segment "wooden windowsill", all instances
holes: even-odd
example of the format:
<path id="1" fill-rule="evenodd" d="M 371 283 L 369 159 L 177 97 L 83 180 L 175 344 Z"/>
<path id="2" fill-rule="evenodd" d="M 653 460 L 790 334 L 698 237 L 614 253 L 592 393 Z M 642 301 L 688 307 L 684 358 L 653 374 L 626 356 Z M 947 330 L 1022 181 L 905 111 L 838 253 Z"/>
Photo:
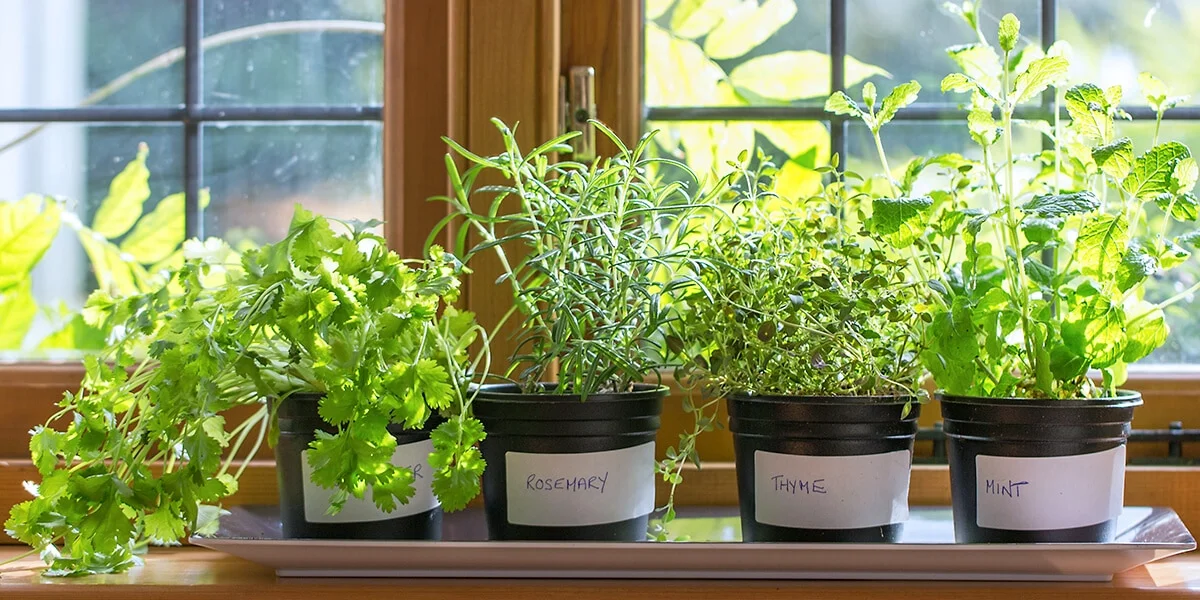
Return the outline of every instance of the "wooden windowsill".
<path id="1" fill-rule="evenodd" d="M 402 597 L 408 599 L 513 599 L 570 597 L 576 600 L 623 598 L 651 598 L 700 600 L 722 598 L 820 598 L 824 600 L 876 598 L 906 599 L 955 598 L 963 600 L 1019 597 L 1028 600 L 1079 596 L 1094 600 L 1134 598 L 1200 598 L 1200 557 L 1186 555 L 1124 572 L 1107 583 L 906 582 L 622 580 L 329 579 L 276 578 L 271 569 L 212 551 L 194 548 L 153 549 L 143 565 L 123 574 L 67 579 L 44 578 L 38 574 L 39 560 L 29 559 L 0 568 L 0 598 L 85 598 L 92 600 L 169 597 L 174 598 L 339 599 L 349 597 Z M 15 549 L 0 550 L 0 561 L 19 553 Z"/>

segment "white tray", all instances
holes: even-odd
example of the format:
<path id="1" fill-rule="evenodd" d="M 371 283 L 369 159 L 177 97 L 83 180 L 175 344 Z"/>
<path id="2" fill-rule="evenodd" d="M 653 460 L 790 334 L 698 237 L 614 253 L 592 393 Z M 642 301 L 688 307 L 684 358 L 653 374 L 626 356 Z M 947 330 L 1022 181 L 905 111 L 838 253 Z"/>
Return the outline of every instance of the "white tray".
<path id="1" fill-rule="evenodd" d="M 487 542 L 482 512 L 470 511 L 445 516 L 444 541 L 370 541 L 281 539 L 276 507 L 238 507 L 222 519 L 220 531 L 211 536 L 190 538 L 192 543 L 274 568 L 279 576 L 320 577 L 408 577 L 694 579 L 992 580 L 1011 581 L 1108 581 L 1116 573 L 1196 548 L 1196 542 L 1172 509 L 1126 507 L 1118 522 L 1118 535 L 1112 543 L 1082 544 L 955 544 L 949 508 L 914 507 L 897 544 L 741 543 L 736 508 L 711 509 L 676 520 L 678 533 L 686 532 L 695 541 L 678 543 L 559 542 Z"/>

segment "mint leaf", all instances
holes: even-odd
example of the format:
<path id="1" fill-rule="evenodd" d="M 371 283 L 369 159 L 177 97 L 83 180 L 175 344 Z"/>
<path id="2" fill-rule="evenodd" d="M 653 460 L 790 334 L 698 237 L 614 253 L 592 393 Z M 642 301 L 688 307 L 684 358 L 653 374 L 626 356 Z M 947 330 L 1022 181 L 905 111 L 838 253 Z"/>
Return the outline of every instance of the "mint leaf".
<path id="1" fill-rule="evenodd" d="M 1021 228 L 1030 242 L 1039 243 L 1044 243 L 1049 241 L 1054 238 L 1057 232 L 1061 230 L 1065 223 L 1065 220 L 1058 218 L 1045 218 L 1033 216 L 1026 216 L 1021 223 Z"/>
<path id="2" fill-rule="evenodd" d="M 1020 23 L 1017 17 L 1011 13 L 1006 13 L 999 22 L 998 35 L 999 44 L 1002 50 L 1007 53 L 1013 51 L 1019 38 L 1020 28 Z"/>
<path id="3" fill-rule="evenodd" d="M 1129 173 L 1133 164 L 1133 145 L 1130 138 L 1125 137 L 1108 144 L 1092 148 L 1092 156 L 1097 165 L 1107 174 L 1115 180 L 1122 181 Z"/>
<path id="4" fill-rule="evenodd" d="M 1143 317 L 1138 320 L 1137 326 L 1130 329 L 1126 346 L 1122 358 L 1125 363 L 1133 363 L 1149 355 L 1164 344 L 1169 334 L 1169 327 L 1166 322 L 1164 311 L 1145 302 L 1138 302 L 1138 308 L 1144 311 L 1149 311 L 1149 316 Z"/>
<path id="5" fill-rule="evenodd" d="M 1190 246 L 1194 248 L 1200 245 L 1200 230 L 1197 230 L 1183 234 L 1176 238 L 1175 243 L 1182 245 Z"/>
<path id="6" fill-rule="evenodd" d="M 863 113 L 855 102 L 847 96 L 844 92 L 838 91 L 831 95 L 827 100 L 824 107 L 825 111 L 840 115 L 847 115 L 853 117 L 861 117 Z"/>
<path id="7" fill-rule="evenodd" d="M 1176 196 L 1166 193 L 1158 195 L 1155 199 L 1155 204 L 1165 213 L 1169 211 L 1171 217 L 1178 221 L 1184 222 L 1197 221 L 1200 217 L 1200 205 L 1194 195 L 1190 193 L 1183 194 Z"/>
<path id="8" fill-rule="evenodd" d="M 874 126 L 874 131 L 878 132 L 881 127 L 892 120 L 899 110 L 910 105 L 915 102 L 921 89 L 920 83 L 914 81 L 909 81 L 895 87 L 883 100 L 880 111 L 876 115 L 876 122 Z"/>
<path id="9" fill-rule="evenodd" d="M 1068 315 L 1062 325 L 1062 337 L 1067 347 L 1077 355 L 1086 359 L 1093 368 L 1104 368 L 1117 362 L 1123 355 L 1125 347 L 1125 315 L 1121 306 L 1102 296 L 1093 296 L 1083 304 L 1078 312 Z"/>
<path id="10" fill-rule="evenodd" d="M 883 236 L 893 245 L 899 248 L 907 247 L 913 243 L 924 229 L 920 216 L 933 206 L 932 198 L 926 197 L 913 198 L 908 197 L 892 198 L 877 198 L 872 200 L 872 215 L 870 221 L 870 227 L 873 232 Z"/>
<path id="11" fill-rule="evenodd" d="M 1172 180 L 1171 184 L 1172 192 L 1178 194 L 1191 192 L 1200 177 L 1200 168 L 1194 158 L 1188 156 L 1178 161 L 1175 166 L 1172 175 Z"/>
<path id="12" fill-rule="evenodd" d="M 1190 152 L 1186 146 L 1177 142 L 1167 142 L 1151 149 L 1137 159 L 1130 174 L 1122 181 L 1122 189 L 1141 200 L 1152 200 L 1159 194 L 1170 192 L 1172 175 L 1179 160 L 1190 156 Z"/>
<path id="13" fill-rule="evenodd" d="M 1092 191 L 1082 191 L 1065 194 L 1052 194 L 1036 196 L 1021 207 L 1022 211 L 1030 215 L 1044 219 L 1050 219 L 1090 213 L 1100 209 L 1101 203 Z"/>
<path id="14" fill-rule="evenodd" d="M 1074 254 L 1074 260 L 1080 267 L 1083 274 L 1095 278 L 1100 281 L 1106 281 L 1115 272 L 1123 254 L 1128 240 L 1128 224 L 1123 215 L 1099 215 L 1084 224 L 1079 233 Z"/>
<path id="15" fill-rule="evenodd" d="M 1020 103 L 1032 99 L 1050 86 L 1059 82 L 1066 76 L 1069 64 L 1065 58 L 1060 56 L 1048 56 L 1033 61 L 1026 71 L 1017 76 L 1014 86 L 1015 103 Z"/>
<path id="16" fill-rule="evenodd" d="M 1111 138 L 1113 129 L 1111 111 L 1112 107 L 1106 94 L 1102 89 L 1093 84 L 1082 84 L 1070 88 L 1065 95 L 1066 107 L 1072 120 L 1072 124 L 1080 134 L 1103 142 Z"/>
<path id="17" fill-rule="evenodd" d="M 1123 256 L 1116 274 L 1116 278 L 1118 289 L 1123 292 L 1127 291 L 1140 283 L 1158 271 L 1158 262 L 1156 258 L 1145 251 L 1141 244 L 1133 242 Z"/>

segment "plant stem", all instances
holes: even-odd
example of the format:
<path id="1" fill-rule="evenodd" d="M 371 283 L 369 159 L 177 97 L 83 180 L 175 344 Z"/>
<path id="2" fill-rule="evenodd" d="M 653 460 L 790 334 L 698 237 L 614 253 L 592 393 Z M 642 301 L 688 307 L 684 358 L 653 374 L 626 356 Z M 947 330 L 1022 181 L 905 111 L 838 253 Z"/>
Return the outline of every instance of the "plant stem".
<path id="1" fill-rule="evenodd" d="M 1002 94 L 1003 135 L 1006 159 L 1005 170 L 1005 189 L 1002 197 L 1006 213 L 1006 222 L 1011 245 L 1016 254 L 1016 274 L 1012 296 L 1020 308 L 1023 336 L 1027 359 L 1031 374 L 1037 373 L 1039 360 L 1033 346 L 1035 332 L 1032 327 L 1026 274 L 1020 241 L 1020 235 L 1015 202 L 1017 195 L 1014 182 L 1014 166 L 1012 116 L 1015 107 L 1009 100 L 1009 92 L 1011 73 L 1008 67 L 1009 61 L 1009 52 L 1004 52 L 1004 72 Z"/>

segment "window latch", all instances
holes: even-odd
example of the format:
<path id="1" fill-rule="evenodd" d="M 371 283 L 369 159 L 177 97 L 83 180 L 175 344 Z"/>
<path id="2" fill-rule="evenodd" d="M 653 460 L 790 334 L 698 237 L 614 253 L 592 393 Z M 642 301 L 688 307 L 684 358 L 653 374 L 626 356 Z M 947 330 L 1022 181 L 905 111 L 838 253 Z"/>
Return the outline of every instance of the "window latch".
<path id="1" fill-rule="evenodd" d="M 595 69 L 590 66 L 575 66 L 569 68 L 567 75 L 563 77 L 563 84 L 560 88 L 562 105 L 562 128 L 564 133 L 576 131 L 582 134 L 570 140 L 573 160 L 588 161 L 594 158 L 596 153 L 595 136 L 595 127 L 588 122 L 596 116 L 595 95 Z"/>

